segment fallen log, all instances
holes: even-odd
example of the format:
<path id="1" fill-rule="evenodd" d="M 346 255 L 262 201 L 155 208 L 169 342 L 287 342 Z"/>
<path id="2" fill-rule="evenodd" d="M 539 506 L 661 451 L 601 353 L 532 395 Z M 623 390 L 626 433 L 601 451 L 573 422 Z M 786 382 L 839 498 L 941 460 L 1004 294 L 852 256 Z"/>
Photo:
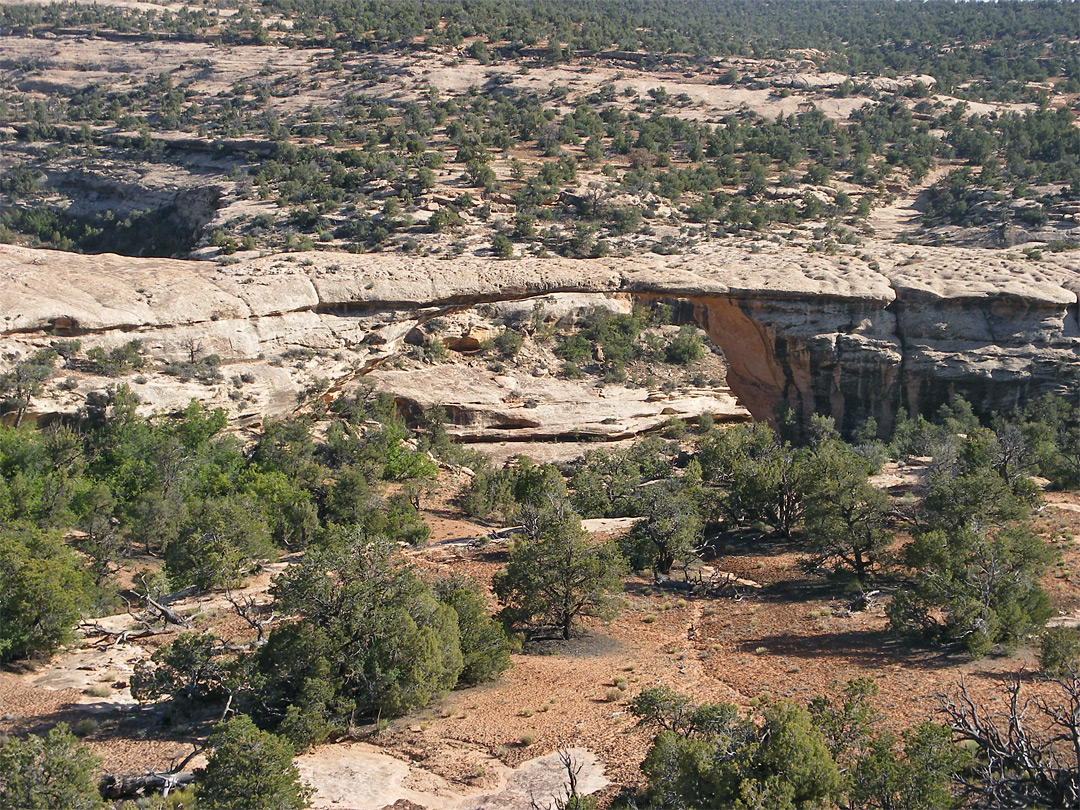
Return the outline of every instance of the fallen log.
<path id="1" fill-rule="evenodd" d="M 189 772 L 161 773 L 151 771 L 146 773 L 108 774 L 104 776 L 100 785 L 100 791 L 104 798 L 114 800 L 133 798 L 155 794 L 167 795 L 171 790 L 194 783 L 195 779 L 194 774 Z"/>
<path id="2" fill-rule="evenodd" d="M 171 634 L 175 632 L 171 630 L 160 630 L 149 627 L 138 629 L 131 628 L 117 631 L 106 628 L 96 622 L 81 622 L 78 628 L 88 636 L 95 635 L 103 637 L 98 641 L 93 643 L 99 646 L 103 644 L 109 648 L 136 640 L 154 636 Z"/>
<path id="3" fill-rule="evenodd" d="M 190 622 L 179 614 L 147 596 L 146 601 L 149 607 L 154 609 L 167 624 L 171 624 L 187 628 L 190 627 Z"/>
<path id="4" fill-rule="evenodd" d="M 120 774 L 105 774 L 98 788 L 105 799 L 123 799 L 160 793 L 165 797 L 174 789 L 195 783 L 195 775 L 183 769 L 204 750 L 198 745 L 193 743 L 193 750 L 179 762 L 174 761 L 170 770 L 163 772 L 150 770 L 145 772 Z"/>
<path id="5" fill-rule="evenodd" d="M 751 580 L 741 578 L 729 572 L 718 571 L 710 567 L 704 567 L 680 580 L 654 573 L 654 586 L 680 592 L 708 596 L 733 596 L 741 600 L 743 596 L 743 589 L 762 589 L 761 584 Z"/>

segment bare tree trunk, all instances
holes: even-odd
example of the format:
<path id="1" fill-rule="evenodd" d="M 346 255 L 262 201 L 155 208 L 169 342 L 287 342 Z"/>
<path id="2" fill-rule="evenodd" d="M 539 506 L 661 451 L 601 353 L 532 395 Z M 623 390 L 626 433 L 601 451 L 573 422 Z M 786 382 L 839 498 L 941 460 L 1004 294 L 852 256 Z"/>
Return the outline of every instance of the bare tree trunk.
<path id="1" fill-rule="evenodd" d="M 132 773 L 104 776 L 99 790 L 106 799 L 115 800 L 145 796 L 156 792 L 166 796 L 170 790 L 194 783 L 195 778 L 193 773 L 161 773 L 150 772 L 146 773 Z"/>

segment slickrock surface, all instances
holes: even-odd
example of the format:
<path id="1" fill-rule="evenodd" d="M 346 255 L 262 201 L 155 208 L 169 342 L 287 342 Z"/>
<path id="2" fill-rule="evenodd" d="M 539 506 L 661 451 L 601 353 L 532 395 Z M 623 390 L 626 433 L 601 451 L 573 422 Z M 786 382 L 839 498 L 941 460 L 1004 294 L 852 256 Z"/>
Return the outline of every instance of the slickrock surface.
<path id="1" fill-rule="evenodd" d="M 745 420 L 750 416 L 731 395 L 703 389 L 668 393 L 618 385 L 599 388 L 583 381 L 521 375 L 497 375 L 484 369 L 468 369 L 466 375 L 459 366 L 441 365 L 414 371 L 372 371 L 380 388 L 394 393 L 402 400 L 423 410 L 440 404 L 448 414 L 448 433 L 466 441 L 532 441 L 600 438 L 613 440 L 633 437 L 659 427 L 671 417 L 694 421 L 706 411 L 719 420 Z"/>
<path id="2" fill-rule="evenodd" d="M 279 412 L 293 405 L 303 377 L 273 365 L 288 349 L 332 352 L 335 359 L 311 361 L 303 372 L 336 381 L 370 370 L 395 351 L 416 324 L 487 302 L 510 301 L 564 292 L 688 299 L 696 305 L 696 318 L 727 355 L 730 389 L 756 417 L 767 417 L 783 402 L 805 416 L 816 410 L 832 413 L 846 427 L 872 415 L 889 424 L 899 406 L 925 410 L 960 392 L 985 411 L 1009 407 L 1024 397 L 1065 386 L 1080 368 L 1080 254 L 1057 254 L 1037 263 L 1000 251 L 879 244 L 849 255 L 810 254 L 796 247 L 759 243 L 755 246 L 716 247 L 703 254 L 579 260 L 553 258 L 498 261 L 471 256 L 448 260 L 319 252 L 268 257 L 221 266 L 204 262 L 79 255 L 0 245 L 0 350 L 22 354 L 59 336 L 79 336 L 86 345 L 114 346 L 138 337 L 157 358 L 184 359 L 193 348 L 257 369 L 262 392 L 248 404 Z M 156 389 L 149 379 L 143 393 L 150 402 Z"/>

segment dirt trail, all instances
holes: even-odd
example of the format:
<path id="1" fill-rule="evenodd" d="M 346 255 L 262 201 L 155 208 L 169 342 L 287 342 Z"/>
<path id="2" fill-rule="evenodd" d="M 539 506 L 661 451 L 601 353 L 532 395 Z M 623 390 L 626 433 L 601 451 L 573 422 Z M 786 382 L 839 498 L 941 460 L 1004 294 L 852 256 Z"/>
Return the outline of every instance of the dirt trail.
<path id="1" fill-rule="evenodd" d="M 874 209 L 867 222 L 873 228 L 876 239 L 887 241 L 894 239 L 904 232 L 914 232 L 920 225 L 921 210 L 918 206 L 918 198 L 924 191 L 948 173 L 949 168 L 941 167 L 931 171 L 922 183 L 909 189 L 904 195 L 900 196 L 891 204 Z"/>

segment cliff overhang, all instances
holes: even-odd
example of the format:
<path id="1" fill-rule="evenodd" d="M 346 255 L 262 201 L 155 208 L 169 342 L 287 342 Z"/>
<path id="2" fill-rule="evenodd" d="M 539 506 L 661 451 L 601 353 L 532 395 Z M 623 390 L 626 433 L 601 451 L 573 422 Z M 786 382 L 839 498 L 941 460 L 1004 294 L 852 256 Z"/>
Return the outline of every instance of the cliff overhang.
<path id="1" fill-rule="evenodd" d="M 411 328 L 444 313 L 489 302 L 523 299 L 559 292 L 618 294 L 690 301 L 698 321 L 724 352 L 730 367 L 728 385 L 756 418 L 770 418 L 788 408 L 804 423 L 814 412 L 830 414 L 847 430 L 871 416 L 887 428 L 900 408 L 927 413 L 956 393 L 964 395 L 982 412 L 1006 410 L 1041 392 L 1075 390 L 1080 372 L 1080 255 L 1059 253 L 1040 263 L 1015 258 L 1006 252 L 882 244 L 862 248 L 857 255 L 826 256 L 795 247 L 760 244 L 755 248 L 722 247 L 698 254 L 586 260 L 538 259 L 499 261 L 477 257 L 452 259 L 329 253 L 286 254 L 221 265 L 192 261 L 80 255 L 0 245 L 0 348 L 6 354 L 65 335 L 108 346 L 140 337 L 151 351 L 166 359 L 189 353 L 194 342 L 228 362 L 253 361 L 293 347 L 355 351 L 361 373 L 392 353 Z"/>

